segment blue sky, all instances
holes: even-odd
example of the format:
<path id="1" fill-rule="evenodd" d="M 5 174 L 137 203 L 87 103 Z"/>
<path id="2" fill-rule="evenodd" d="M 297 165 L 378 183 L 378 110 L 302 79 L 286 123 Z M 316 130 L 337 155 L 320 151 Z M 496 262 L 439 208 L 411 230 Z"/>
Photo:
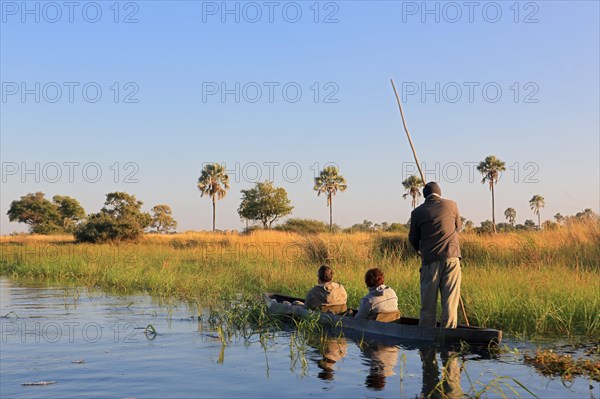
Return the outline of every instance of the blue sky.
<path id="1" fill-rule="evenodd" d="M 1 234 L 25 230 L 25 226 L 9 223 L 6 215 L 10 202 L 29 192 L 70 195 L 80 200 L 87 212 L 98 212 L 108 192 L 120 190 L 136 194 L 147 210 L 159 202 L 172 206 L 180 231 L 211 228 L 211 201 L 200 197 L 196 184 L 203 162 L 225 162 L 232 175 L 231 191 L 217 206 L 217 228 L 235 229 L 243 226 L 237 214 L 241 190 L 271 176 L 276 185 L 285 187 L 295 208 L 292 216 L 328 220 L 326 201 L 311 190 L 315 170 L 330 162 L 338 165 L 350 188 L 334 199 L 334 221 L 345 226 L 367 219 L 377 222 L 407 221 L 411 209 L 409 200 L 403 200 L 401 182 L 415 167 L 389 81 L 392 77 L 402 94 L 409 128 L 429 180 L 439 180 L 445 196 L 455 199 L 462 214 L 477 223 L 490 217 L 490 194 L 477 172 L 473 173 L 474 164 L 492 153 L 505 161 L 508 169 L 497 186 L 496 209 L 498 222 L 507 206 L 516 208 L 518 222 L 535 218 L 527 203 L 535 193 L 546 197 L 543 220 L 559 212 L 571 215 L 585 208 L 600 209 L 599 76 L 599 3 L 594 1 L 474 2 L 471 10 L 462 2 L 339 1 L 335 2 L 254 2 L 148 1 L 126 2 L 75 2 L 71 10 L 61 2 L 1 2 L 1 132 L 2 188 L 0 198 Z"/>

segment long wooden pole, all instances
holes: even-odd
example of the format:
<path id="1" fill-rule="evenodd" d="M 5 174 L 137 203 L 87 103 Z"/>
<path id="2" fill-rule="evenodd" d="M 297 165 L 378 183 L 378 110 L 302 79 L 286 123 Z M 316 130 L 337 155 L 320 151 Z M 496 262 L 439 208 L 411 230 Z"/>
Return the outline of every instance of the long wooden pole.
<path id="1" fill-rule="evenodd" d="M 426 182 L 425 177 L 421 168 L 420 162 L 419 162 L 416 151 L 413 144 L 406 122 L 401 102 L 396 89 L 393 79 L 390 79 L 391 84 L 398 104 L 404 129 L 406 133 L 412 152 L 424 185 Z M 459 303 L 461 307 L 464 319 L 467 326 L 470 325 L 467 317 L 466 312 L 462 298 L 462 296 L 459 296 Z"/>
<path id="2" fill-rule="evenodd" d="M 422 180 L 424 185 L 426 183 L 424 174 L 423 174 L 420 163 L 419 161 L 408 129 L 406 123 L 401 102 L 396 89 L 393 79 L 389 79 L 393 88 L 400 112 L 403 125 L 405 131 L 412 151 L 414 158 Z"/>

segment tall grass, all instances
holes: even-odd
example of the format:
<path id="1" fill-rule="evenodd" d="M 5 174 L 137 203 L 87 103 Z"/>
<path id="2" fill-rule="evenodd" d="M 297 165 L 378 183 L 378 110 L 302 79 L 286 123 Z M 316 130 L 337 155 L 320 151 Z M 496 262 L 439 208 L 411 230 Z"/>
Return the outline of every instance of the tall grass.
<path id="1" fill-rule="evenodd" d="M 386 275 L 386 282 L 398 292 L 400 309 L 404 315 L 418 316 L 420 303 L 419 294 L 419 261 L 410 248 L 405 235 L 389 233 L 320 234 L 308 236 L 276 231 L 257 231 L 251 234 L 188 233 L 169 235 L 148 235 L 138 244 L 74 244 L 68 236 L 58 239 L 38 236 L 3 237 L 0 241 L 0 271 L 3 275 L 35 281 L 50 280 L 60 284 L 94 286 L 126 292 L 145 291 L 157 296 L 173 296 L 205 304 L 239 296 L 254 297 L 265 291 L 277 292 L 302 297 L 316 281 L 316 269 L 322 262 L 334 267 L 336 280 L 344 284 L 349 295 L 349 306 L 356 306 L 366 291 L 363 280 L 364 272 L 374 266 L 382 268 Z M 474 234 L 461 234 L 461 246 L 463 250 L 463 298 L 470 323 L 503 329 L 506 333 L 525 336 L 584 335 L 597 341 L 600 337 L 600 229 L 596 223 L 565 226 L 556 230 L 482 236 Z"/>

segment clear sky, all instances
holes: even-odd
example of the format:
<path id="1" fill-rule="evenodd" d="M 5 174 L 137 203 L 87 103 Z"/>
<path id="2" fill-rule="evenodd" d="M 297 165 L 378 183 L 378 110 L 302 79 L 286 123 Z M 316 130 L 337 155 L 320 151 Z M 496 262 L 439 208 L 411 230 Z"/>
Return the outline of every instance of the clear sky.
<path id="1" fill-rule="evenodd" d="M 172 206 L 180 231 L 211 228 L 211 201 L 200 197 L 196 184 L 203 162 L 224 162 L 231 175 L 231 190 L 217 206 L 217 228 L 234 229 L 244 227 L 237 214 L 241 190 L 268 178 L 286 188 L 295 208 L 292 216 L 328 220 L 325 198 L 316 196 L 312 188 L 315 170 L 330 162 L 338 165 L 350 188 L 334 199 L 334 221 L 345 227 L 366 219 L 376 222 L 406 222 L 411 210 L 410 200 L 403 200 L 401 182 L 415 168 L 389 81 L 393 77 L 403 99 L 408 124 L 428 179 L 440 181 L 444 196 L 456 199 L 462 214 L 477 223 L 490 217 L 490 194 L 473 165 L 493 153 L 506 162 L 507 170 L 496 187 L 496 221 L 504 221 L 503 212 L 508 206 L 517 209 L 517 222 L 535 218 L 527 203 L 535 193 L 546 198 L 542 221 L 558 212 L 570 215 L 589 207 L 598 212 L 600 204 L 599 2 L 593 1 L 486 2 L 305 1 L 211 2 L 194 1 L 72 2 L 1 1 L 1 138 L 2 188 L 0 198 L 1 234 L 25 230 L 25 226 L 9 223 L 6 215 L 10 202 L 30 192 L 69 195 L 79 199 L 87 212 L 98 212 L 108 191 L 128 191 L 144 202 L 145 211 L 162 202 Z"/>

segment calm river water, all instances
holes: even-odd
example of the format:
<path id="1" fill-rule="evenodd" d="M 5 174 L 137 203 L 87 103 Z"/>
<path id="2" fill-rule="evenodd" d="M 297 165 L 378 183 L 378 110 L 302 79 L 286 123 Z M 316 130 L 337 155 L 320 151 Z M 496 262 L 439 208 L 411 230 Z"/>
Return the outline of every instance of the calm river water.
<path id="1" fill-rule="evenodd" d="M 347 398 L 362 397 L 396 397 L 414 398 L 431 391 L 439 382 L 444 364 L 448 372 L 443 387 L 449 396 L 460 397 L 462 393 L 472 395 L 494 380 L 495 392 L 489 389 L 483 397 L 517 397 L 511 386 L 523 397 L 532 397 L 510 379 L 497 377 L 513 377 L 540 398 L 600 398 L 600 385 L 582 378 L 568 383 L 542 376 L 523 362 L 520 354 L 504 354 L 496 358 L 474 353 L 456 357 L 440 348 L 369 340 L 361 346 L 353 339 L 331 339 L 323 345 L 307 346 L 299 351 L 290 332 L 282 331 L 262 344 L 255 335 L 249 340 L 235 339 L 224 347 L 216 331 L 211 330 L 207 322 L 198 320 L 196 312 L 184 304 L 164 305 L 147 296 L 115 296 L 85 289 L 25 286 L 3 278 L 0 282 L 0 315 L 8 315 L 1 319 L 0 398 L 33 397 L 54 398 L 77 397 L 125 398 L 234 397 L 254 398 L 309 397 Z M 532 351 L 535 345 L 505 340 L 509 347 Z M 155 327 L 157 334 L 143 334 L 149 324 Z"/>

